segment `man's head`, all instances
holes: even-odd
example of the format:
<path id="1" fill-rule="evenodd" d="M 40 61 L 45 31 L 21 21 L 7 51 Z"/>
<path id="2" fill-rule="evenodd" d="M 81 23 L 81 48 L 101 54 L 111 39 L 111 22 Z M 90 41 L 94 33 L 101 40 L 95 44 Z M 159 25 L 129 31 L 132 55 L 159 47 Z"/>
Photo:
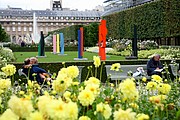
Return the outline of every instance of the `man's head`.
<path id="1" fill-rule="evenodd" d="M 38 64 L 38 59 L 35 57 L 31 57 L 30 60 L 30 64 Z"/>
<path id="2" fill-rule="evenodd" d="M 154 61 L 159 61 L 160 59 L 160 55 L 159 54 L 155 54 L 153 57 Z"/>
<path id="3" fill-rule="evenodd" d="M 24 61 L 24 65 L 29 65 L 30 63 L 30 58 L 26 58 Z"/>

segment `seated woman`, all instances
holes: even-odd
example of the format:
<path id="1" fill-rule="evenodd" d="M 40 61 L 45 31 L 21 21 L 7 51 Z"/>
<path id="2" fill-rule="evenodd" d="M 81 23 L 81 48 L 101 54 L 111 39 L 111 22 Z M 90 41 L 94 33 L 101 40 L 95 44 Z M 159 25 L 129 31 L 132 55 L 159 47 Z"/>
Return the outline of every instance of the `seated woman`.
<path id="1" fill-rule="evenodd" d="M 24 61 L 24 65 L 22 67 L 22 72 L 26 74 L 28 76 L 29 76 L 30 68 L 32 65 L 30 63 L 30 58 L 26 58 Z"/>

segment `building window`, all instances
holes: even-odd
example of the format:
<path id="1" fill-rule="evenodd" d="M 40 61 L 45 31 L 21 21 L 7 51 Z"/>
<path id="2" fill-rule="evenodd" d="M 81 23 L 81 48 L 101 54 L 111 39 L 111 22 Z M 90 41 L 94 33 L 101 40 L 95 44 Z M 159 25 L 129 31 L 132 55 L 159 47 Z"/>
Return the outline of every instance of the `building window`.
<path id="1" fill-rule="evenodd" d="M 29 24 L 32 25 L 31 21 Z"/>
<path id="2" fill-rule="evenodd" d="M 58 23 L 55 24 L 58 25 Z"/>
<path id="3" fill-rule="evenodd" d="M 21 31 L 21 27 L 18 27 L 18 31 Z"/>
<path id="4" fill-rule="evenodd" d="M 22 23 L 18 22 L 18 26 L 19 25 Z"/>
<path id="5" fill-rule="evenodd" d="M 12 31 L 15 31 L 16 30 L 15 27 L 12 27 Z"/>
<path id="6" fill-rule="evenodd" d="M 53 25 L 53 23 L 50 24 Z"/>
<path id="7" fill-rule="evenodd" d="M 48 32 L 48 27 L 46 27 L 46 32 Z"/>
<path id="8" fill-rule="evenodd" d="M 58 17 L 56 17 L 56 20 L 58 20 Z"/>
<path id="9" fill-rule="evenodd" d="M 7 31 L 10 31 L 10 27 L 7 27 Z"/>
<path id="10" fill-rule="evenodd" d="M 24 31 L 27 31 L 27 29 L 28 28 L 24 27 Z"/>
<path id="11" fill-rule="evenodd" d="M 53 19 L 53 17 L 50 17 L 50 19 Z"/>
<path id="12" fill-rule="evenodd" d="M 64 23 L 61 23 L 61 25 L 64 25 Z"/>
<path id="13" fill-rule="evenodd" d="M 81 18 L 77 17 L 76 16 L 76 20 L 79 20 Z"/>
<path id="14" fill-rule="evenodd" d="M 43 31 L 43 28 L 41 26 L 40 31 Z"/>
<path id="15" fill-rule="evenodd" d="M 13 26 L 15 23 L 16 22 L 12 22 Z"/>
<path id="16" fill-rule="evenodd" d="M 29 27 L 29 31 L 32 31 L 32 27 Z"/>
<path id="17" fill-rule="evenodd" d="M 63 17 L 61 17 L 61 20 L 63 20 Z"/>

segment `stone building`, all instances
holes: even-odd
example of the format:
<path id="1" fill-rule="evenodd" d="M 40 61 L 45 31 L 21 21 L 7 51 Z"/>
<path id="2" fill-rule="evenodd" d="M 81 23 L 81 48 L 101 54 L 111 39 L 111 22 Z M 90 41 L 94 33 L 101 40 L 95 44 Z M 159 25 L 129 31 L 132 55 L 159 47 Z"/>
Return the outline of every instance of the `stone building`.
<path id="1" fill-rule="evenodd" d="M 19 44 L 23 41 L 28 42 L 26 43 L 31 43 L 33 38 L 33 15 L 35 12 L 36 17 L 38 34 L 41 30 L 46 35 L 48 32 L 68 26 L 82 24 L 89 24 L 95 22 L 100 22 L 102 12 L 100 11 L 83 11 L 71 10 L 67 10 L 59 9 L 63 7 L 61 6 L 58 7 L 59 3 L 51 5 L 55 7 L 51 9 L 53 10 L 23 10 L 20 8 L 16 8 L 0 9 L 0 23 L 5 30 L 10 36 L 12 42 Z M 59 1 L 62 2 L 61 0 Z"/>

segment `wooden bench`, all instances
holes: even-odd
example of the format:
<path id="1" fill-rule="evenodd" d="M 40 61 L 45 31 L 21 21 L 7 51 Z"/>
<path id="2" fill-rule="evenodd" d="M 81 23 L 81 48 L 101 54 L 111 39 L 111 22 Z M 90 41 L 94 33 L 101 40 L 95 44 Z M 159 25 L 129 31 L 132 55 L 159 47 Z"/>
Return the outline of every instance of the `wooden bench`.
<path id="1" fill-rule="evenodd" d="M 133 77 L 137 80 L 140 79 L 142 79 L 142 77 L 147 77 L 145 78 L 150 79 L 150 76 L 147 75 L 147 69 L 146 65 L 147 66 L 146 64 L 141 64 L 143 65 L 121 65 L 121 70 L 123 71 L 113 71 L 109 69 L 111 69 L 111 65 L 105 65 L 106 69 L 107 77 L 108 75 L 111 80 L 112 81 L 123 80 L 127 78 L 131 78 L 133 76 L 128 75 L 128 72 L 132 71 L 130 72 L 134 73 L 136 72 L 138 67 L 142 67 L 144 70 L 144 75 L 142 76 Z"/>

